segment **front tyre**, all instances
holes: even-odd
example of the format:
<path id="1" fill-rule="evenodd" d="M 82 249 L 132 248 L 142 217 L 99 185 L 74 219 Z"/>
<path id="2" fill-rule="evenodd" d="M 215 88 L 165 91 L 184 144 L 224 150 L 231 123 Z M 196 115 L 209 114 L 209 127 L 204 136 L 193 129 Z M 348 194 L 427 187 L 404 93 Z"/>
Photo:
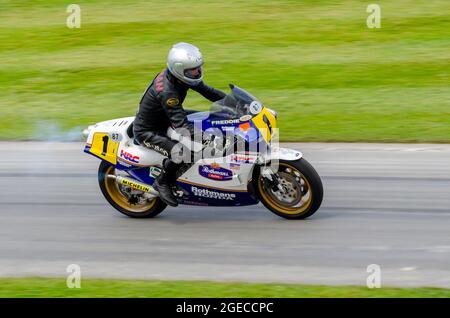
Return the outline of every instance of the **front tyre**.
<path id="1" fill-rule="evenodd" d="M 118 211 L 132 218 L 152 218 L 159 214 L 166 208 L 166 204 L 161 201 L 159 197 L 149 200 L 142 196 L 142 192 L 117 183 L 113 178 L 108 178 L 109 175 L 118 173 L 114 167 L 108 163 L 102 161 L 98 170 L 98 179 L 100 188 L 107 201 Z"/>
<path id="2" fill-rule="evenodd" d="M 279 183 L 285 191 L 281 191 L 259 173 L 254 178 L 254 185 L 260 200 L 270 211 L 286 219 L 304 219 L 314 214 L 320 207 L 323 197 L 323 186 L 319 175 L 315 170 L 304 158 L 294 161 L 280 160 L 277 174 Z"/>

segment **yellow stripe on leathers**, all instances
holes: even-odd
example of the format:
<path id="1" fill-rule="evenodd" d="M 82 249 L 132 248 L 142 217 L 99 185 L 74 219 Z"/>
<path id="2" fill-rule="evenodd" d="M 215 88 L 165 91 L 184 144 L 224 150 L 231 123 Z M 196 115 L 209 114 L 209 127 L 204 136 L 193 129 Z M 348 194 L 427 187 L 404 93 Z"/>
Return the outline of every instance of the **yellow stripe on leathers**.
<path id="1" fill-rule="evenodd" d="M 113 164 L 117 164 L 117 154 L 119 143 L 113 141 L 109 138 L 108 133 L 94 133 L 93 139 L 90 151 L 93 154 Z"/>
<path id="2" fill-rule="evenodd" d="M 277 129 L 277 120 L 272 112 L 270 112 L 265 106 L 260 113 L 252 119 L 252 121 L 256 127 L 257 127 L 264 139 L 267 143 L 271 140 L 272 136 L 272 132 L 276 127 Z"/>

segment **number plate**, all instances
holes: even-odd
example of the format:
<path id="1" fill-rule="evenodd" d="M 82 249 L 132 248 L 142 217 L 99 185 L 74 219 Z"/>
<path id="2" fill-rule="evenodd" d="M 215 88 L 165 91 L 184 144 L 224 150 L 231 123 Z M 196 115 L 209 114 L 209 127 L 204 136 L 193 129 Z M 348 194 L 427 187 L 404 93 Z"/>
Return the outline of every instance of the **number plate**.
<path id="1" fill-rule="evenodd" d="M 118 142 L 115 142 L 110 138 L 108 133 L 95 133 L 93 137 L 93 141 L 91 147 L 90 152 L 95 155 L 113 164 L 117 164 L 117 152 L 119 144 Z"/>

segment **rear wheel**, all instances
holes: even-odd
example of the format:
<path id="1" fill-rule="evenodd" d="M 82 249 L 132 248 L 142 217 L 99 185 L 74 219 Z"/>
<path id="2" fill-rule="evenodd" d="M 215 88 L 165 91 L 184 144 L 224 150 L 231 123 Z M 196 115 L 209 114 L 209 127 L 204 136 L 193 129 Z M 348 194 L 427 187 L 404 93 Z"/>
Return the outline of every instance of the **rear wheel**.
<path id="1" fill-rule="evenodd" d="M 99 167 L 98 176 L 99 185 L 102 192 L 107 201 L 118 211 L 130 217 L 137 218 L 150 218 L 154 217 L 163 211 L 167 205 L 161 201 L 159 197 L 151 199 L 147 199 L 142 191 L 136 190 L 124 185 L 118 183 L 112 178 L 107 175 L 119 175 L 120 171 L 116 170 L 113 166 L 103 161 L 102 161 Z"/>
<path id="2" fill-rule="evenodd" d="M 294 161 L 288 161 L 280 160 L 277 174 L 276 175 L 283 191 L 274 186 L 275 185 L 258 173 L 254 180 L 258 195 L 263 204 L 274 213 L 286 219 L 304 219 L 314 214 L 320 207 L 323 197 L 323 187 L 320 177 L 315 170 L 304 158 Z"/>

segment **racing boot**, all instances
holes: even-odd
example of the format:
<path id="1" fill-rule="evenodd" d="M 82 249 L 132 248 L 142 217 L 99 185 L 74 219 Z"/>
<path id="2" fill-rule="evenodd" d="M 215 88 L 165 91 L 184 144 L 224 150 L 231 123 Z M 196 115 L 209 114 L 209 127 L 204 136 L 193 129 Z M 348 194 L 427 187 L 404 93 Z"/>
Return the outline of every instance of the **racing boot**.
<path id="1" fill-rule="evenodd" d="M 176 174 L 178 166 L 177 164 L 173 162 L 169 159 L 165 159 L 163 163 L 163 168 L 160 174 L 153 184 L 153 186 L 159 193 L 161 200 L 168 205 L 175 207 L 179 204 L 172 190 L 172 186 L 176 180 Z"/>

